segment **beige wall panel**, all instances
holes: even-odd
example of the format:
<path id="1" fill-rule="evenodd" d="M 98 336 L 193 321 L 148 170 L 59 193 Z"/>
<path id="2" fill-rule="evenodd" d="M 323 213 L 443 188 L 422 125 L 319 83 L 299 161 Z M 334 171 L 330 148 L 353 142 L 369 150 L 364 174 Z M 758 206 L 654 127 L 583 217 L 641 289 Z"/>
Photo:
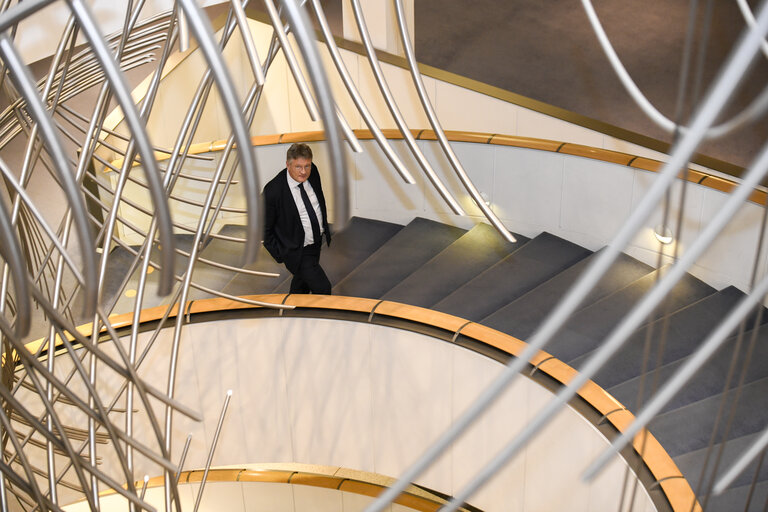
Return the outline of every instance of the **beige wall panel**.
<path id="1" fill-rule="evenodd" d="M 435 80 L 436 89 L 434 106 L 443 129 L 448 130 L 457 130 L 517 135 L 517 117 L 521 108 L 510 103 L 444 82 Z"/>

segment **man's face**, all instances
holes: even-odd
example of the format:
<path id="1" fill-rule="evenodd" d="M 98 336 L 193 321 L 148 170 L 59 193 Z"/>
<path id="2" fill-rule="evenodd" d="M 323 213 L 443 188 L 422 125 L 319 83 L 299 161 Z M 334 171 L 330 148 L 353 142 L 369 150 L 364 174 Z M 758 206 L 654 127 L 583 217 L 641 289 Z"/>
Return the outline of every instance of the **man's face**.
<path id="1" fill-rule="evenodd" d="M 302 183 L 307 180 L 311 172 L 311 159 L 303 158 L 300 157 L 286 162 L 288 174 L 297 182 Z"/>

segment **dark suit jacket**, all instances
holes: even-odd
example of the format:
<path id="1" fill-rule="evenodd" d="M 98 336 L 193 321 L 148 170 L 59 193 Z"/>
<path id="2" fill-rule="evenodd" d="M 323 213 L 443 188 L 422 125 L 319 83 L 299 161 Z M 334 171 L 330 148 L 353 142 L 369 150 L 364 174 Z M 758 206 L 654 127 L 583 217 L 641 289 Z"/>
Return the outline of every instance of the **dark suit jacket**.
<path id="1" fill-rule="evenodd" d="M 287 176 L 287 170 L 283 169 L 265 186 L 262 195 L 264 207 L 265 223 L 263 244 L 275 260 L 279 263 L 285 263 L 289 270 L 297 264 L 301 256 L 305 236 L 299 213 L 288 185 Z M 331 236 L 327 220 L 326 204 L 317 167 L 313 162 L 308 180 L 317 196 L 322 214 L 322 220 L 324 232 L 328 245 L 330 245 Z"/>

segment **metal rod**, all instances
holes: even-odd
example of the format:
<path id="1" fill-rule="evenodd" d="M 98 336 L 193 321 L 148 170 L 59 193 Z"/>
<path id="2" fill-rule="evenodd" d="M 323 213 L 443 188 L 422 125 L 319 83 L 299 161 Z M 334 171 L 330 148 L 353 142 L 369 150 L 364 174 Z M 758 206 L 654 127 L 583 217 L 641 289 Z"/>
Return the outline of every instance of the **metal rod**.
<path id="1" fill-rule="evenodd" d="M 466 190 L 486 218 L 507 242 L 513 243 L 517 241 L 487 204 L 466 172 L 452 148 L 447 138 L 426 92 L 410 40 L 405 18 L 402 0 L 394 0 L 400 36 L 409 66 L 410 72 L 423 108 L 442 148 L 456 174 Z"/>
<path id="2" fill-rule="evenodd" d="M 382 151 L 398 173 L 406 183 L 414 184 L 415 180 L 392 148 L 365 104 L 346 67 L 336 44 L 319 0 L 311 0 L 315 16 L 318 21 L 331 57 L 346 88 L 355 105 Z"/>
<path id="3" fill-rule="evenodd" d="M 190 432 L 187 436 L 181 455 L 179 462 L 177 471 L 175 477 L 174 477 L 177 483 L 177 485 L 182 472 L 184 463 L 191 443 L 192 435 Z"/>
<path id="4" fill-rule="evenodd" d="M 82 0 L 68 0 L 77 19 L 95 54 L 102 64 L 108 81 L 123 111 L 125 119 L 133 134 L 133 140 L 136 144 L 144 162 L 146 176 L 150 184 L 150 194 L 155 210 L 155 215 L 158 219 L 160 243 L 167 248 L 173 248 L 174 244 L 169 207 L 163 193 L 156 161 L 146 132 L 121 73 L 117 68 L 95 24 L 88 8 Z M 174 259 L 171 250 L 163 252 L 163 268 L 158 291 L 160 295 L 168 295 L 173 282 Z"/>
<path id="5" fill-rule="evenodd" d="M 245 246 L 245 261 L 253 261 L 257 254 L 262 235 L 259 211 L 258 171 L 248 132 L 248 128 L 243 121 L 232 82 L 226 68 L 213 40 L 213 36 L 210 25 L 202 12 L 193 0 L 178 0 L 187 15 L 192 30 L 208 63 L 221 97 L 232 128 L 234 137 L 238 147 L 243 167 L 243 179 L 248 210 L 247 215 L 248 231 L 251 235 Z"/>
<path id="6" fill-rule="evenodd" d="M 763 453 L 768 445 L 768 428 L 766 428 L 752 445 L 740 455 L 739 459 L 730 467 L 716 483 L 713 490 L 714 494 L 718 495 L 723 493 L 733 482 L 749 465 L 753 461 Z"/>
<path id="7" fill-rule="evenodd" d="M 22 249 L 13 229 L 10 218 L 3 201 L 0 201 L 0 229 L 1 253 L 13 279 L 17 297 L 16 308 L 16 325 L 12 336 L 22 338 L 28 333 L 31 325 L 31 302 L 27 282 L 27 272 Z"/>
<path id="8" fill-rule="evenodd" d="M 209 452 L 199 490 L 196 499 L 193 512 L 197 512 L 200 504 L 203 493 L 215 450 L 229 404 L 232 394 L 232 390 L 228 390 L 226 396 L 220 415 L 218 423 L 215 431 L 213 440 Z"/>
<path id="9" fill-rule="evenodd" d="M 278 39 L 287 63 L 312 121 L 318 121 L 319 115 L 314 99 L 313 99 L 286 34 L 286 32 L 274 3 L 272 0 L 263 0 L 267 11 Z M 309 65 L 305 58 L 305 65 Z M 309 77 L 312 78 L 311 72 Z"/>
<path id="10" fill-rule="evenodd" d="M 241 33 L 249 62 L 255 78 L 256 84 L 260 86 L 264 85 L 266 79 L 260 63 L 261 61 L 258 55 L 257 51 L 243 7 L 238 0 L 230 0 L 230 4 L 235 14 L 236 20 Z"/>
<path id="11" fill-rule="evenodd" d="M 93 249 L 94 245 L 87 219 L 85 204 L 76 182 L 71 174 L 63 165 L 66 160 L 64 152 L 59 139 L 54 130 L 53 124 L 38 95 L 27 68 L 22 64 L 20 59 L 7 35 L 1 35 L 0 40 L 0 52 L 12 73 L 11 78 L 26 100 L 28 109 L 32 112 L 40 128 L 41 134 L 52 157 L 57 176 L 73 212 L 73 220 L 75 224 L 83 260 L 84 295 L 85 299 L 84 308 L 87 316 L 95 310 L 98 288 Z"/>
<path id="12" fill-rule="evenodd" d="M 356 23 L 368 57 L 368 61 L 373 72 L 376 81 L 388 108 L 412 153 L 427 176 L 429 180 L 452 211 L 458 215 L 465 215 L 464 211 L 435 172 L 414 139 L 400 111 L 384 77 L 362 13 L 362 9 L 358 0 L 352 0 L 352 7 Z"/>
<path id="13" fill-rule="evenodd" d="M 21 21 L 55 1 L 56 0 L 26 0 L 26 1 L 18 3 L 0 14 L 0 32 L 4 32 L 13 27 Z"/>

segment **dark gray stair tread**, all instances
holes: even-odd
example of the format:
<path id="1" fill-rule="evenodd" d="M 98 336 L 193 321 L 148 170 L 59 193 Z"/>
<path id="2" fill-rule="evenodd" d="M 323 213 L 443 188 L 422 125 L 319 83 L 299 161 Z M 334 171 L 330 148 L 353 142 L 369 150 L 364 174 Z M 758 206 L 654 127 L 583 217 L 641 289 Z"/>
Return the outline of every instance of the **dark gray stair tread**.
<path id="1" fill-rule="evenodd" d="M 709 456 L 708 471 L 705 477 L 705 484 L 709 483 L 712 468 L 722 447 L 722 453 L 719 465 L 718 474 L 722 475 L 723 471 L 733 465 L 748 448 L 752 446 L 759 437 L 761 433 L 755 433 L 730 440 L 724 444 L 720 443 L 715 444 Z M 699 481 L 703 465 L 707 462 L 707 447 L 683 454 L 675 457 L 674 461 L 695 492 L 699 487 Z M 754 460 L 747 468 L 733 483 L 731 487 L 738 487 L 750 484 L 753 478 L 758 465 Z M 768 464 L 763 463 L 758 474 L 758 481 L 768 480 Z"/>
<path id="2" fill-rule="evenodd" d="M 655 321 L 650 324 L 653 342 L 648 357 L 649 364 L 656 365 L 658 345 L 661 340 L 661 334 L 664 330 L 664 351 L 662 357 L 662 365 L 682 359 L 692 353 L 724 316 L 745 294 L 734 287 L 728 287 L 675 312 L 667 317 Z M 631 336 L 625 345 L 593 379 L 599 385 L 613 393 L 613 388 L 640 375 L 643 361 L 647 328 L 641 328 Z M 591 351 L 571 360 L 573 367 L 581 367 L 585 359 L 591 356 Z M 768 315 L 764 315 L 764 320 L 768 320 Z"/>
<path id="3" fill-rule="evenodd" d="M 195 271 L 193 275 L 193 282 L 214 290 L 220 290 L 234 278 L 238 275 L 235 271 L 220 268 L 200 260 L 206 260 L 238 268 L 242 268 L 245 243 L 236 241 L 217 238 L 210 238 L 202 251 L 200 251 L 198 261 L 195 266 Z M 224 225 L 217 234 L 244 239 L 247 234 L 247 227 L 239 225 Z M 190 287 L 190 298 L 194 299 L 213 296 L 209 293 Z"/>
<path id="4" fill-rule="evenodd" d="M 517 243 L 508 243 L 491 225 L 479 223 L 453 243 L 386 293 L 382 298 L 423 307 L 430 307 L 453 291 L 493 265 L 527 242 L 529 238 L 516 234 Z"/>
<path id="5" fill-rule="evenodd" d="M 122 282 L 128 269 L 136 256 L 126 248 L 118 246 L 111 251 L 108 261 L 101 301 L 105 304 L 110 304 L 114 301 L 113 313 L 120 313 L 132 311 L 135 303 L 135 298 L 123 295 L 117 296 L 118 289 Z M 157 295 L 160 272 L 154 271 L 146 276 L 144 298 L 142 302 L 142 308 L 148 308 L 168 303 L 168 298 Z M 187 234 L 174 234 L 174 243 L 177 248 L 189 253 L 195 235 Z M 186 272 L 189 258 L 174 252 L 174 273 L 179 276 Z M 141 264 L 140 262 L 128 282 L 125 290 L 137 289 Z M 151 261 L 158 263 L 162 262 L 162 247 L 156 246 L 152 249 L 150 257 Z M 130 246 L 134 250 L 141 250 L 141 246 Z M 79 298 L 75 305 L 80 305 Z"/>
<path id="6" fill-rule="evenodd" d="M 436 310 L 455 315 L 474 321 L 478 321 L 507 304 L 591 254 L 589 250 L 551 234 L 544 232 L 525 244 L 516 251 L 469 282 L 433 306 Z"/>
<path id="7" fill-rule="evenodd" d="M 321 252 L 321 264 L 332 285 L 338 283 L 382 246 L 402 229 L 402 225 L 376 220 L 353 217 L 344 230 L 337 233 L 330 227 L 333 234 L 331 246 L 324 246 Z M 289 293 L 291 276 L 289 275 L 273 290 L 277 293 Z"/>
<path id="8" fill-rule="evenodd" d="M 275 286 L 287 276 L 288 272 L 283 265 L 276 262 L 274 260 L 265 248 L 260 247 L 256 261 L 245 266 L 244 269 L 278 274 L 278 278 L 238 273 L 222 288 L 223 292 L 235 296 L 273 293 Z"/>
<path id="9" fill-rule="evenodd" d="M 594 350 L 632 308 L 655 284 L 660 270 L 656 270 L 629 285 L 574 314 L 567 322 L 545 350 L 564 361 L 569 363 L 583 354 Z M 650 321 L 661 317 L 666 312 L 673 312 L 715 293 L 715 289 L 687 273 L 672 289 L 660 306 L 651 316 Z"/>
<path id="10" fill-rule="evenodd" d="M 527 339 L 554 308 L 568 290 L 600 252 L 600 250 L 570 267 L 482 320 L 483 324 L 522 339 Z M 614 264 L 585 299 L 579 309 L 582 309 L 603 298 L 619 290 L 654 270 L 654 268 L 622 253 Z"/>
<path id="11" fill-rule="evenodd" d="M 650 430 L 666 450 L 673 458 L 685 453 L 704 448 L 708 445 L 723 395 L 715 395 L 656 416 L 649 426 Z M 765 401 L 768 396 L 768 377 L 745 385 L 742 389 L 741 396 L 736 407 L 736 416 L 739 420 L 731 426 L 729 438 L 736 438 L 762 431 L 768 424 L 768 408 Z M 729 410 L 733 397 L 730 392 L 726 398 L 729 402 L 725 410 Z M 723 423 L 726 418 L 721 418 L 721 428 Z"/>
<path id="12" fill-rule="evenodd" d="M 732 512 L 736 511 L 741 512 L 745 510 L 746 501 L 750 490 L 750 484 L 728 489 L 718 496 L 712 495 L 707 502 L 706 507 L 706 512 Z M 766 503 L 768 502 L 768 480 L 757 483 L 748 509 L 745 512 L 764 512 Z"/>
<path id="13" fill-rule="evenodd" d="M 372 298 L 379 298 L 407 276 L 420 267 L 464 234 L 466 230 L 422 218 L 416 218 L 396 234 L 385 244 L 342 280 L 333 287 L 333 294 Z"/>
<path id="14" fill-rule="evenodd" d="M 674 398 L 670 402 L 663 411 L 678 408 L 720 393 L 723 391 L 738 338 L 734 336 L 727 340 L 724 344 Z M 763 362 L 768 360 L 768 329 L 764 326 L 757 330 L 757 337 L 744 378 L 744 383 L 750 383 L 768 376 L 768 366 Z M 737 387 L 747 352 L 747 347 L 751 341 L 752 331 L 748 331 L 743 337 L 736 364 L 736 376 L 731 378 L 729 385 L 729 389 Z M 620 389 L 620 394 L 630 396 L 622 396 L 627 402 L 622 401 L 618 396 L 613 395 L 632 411 L 636 406 L 635 402 L 640 379 L 632 379 L 632 387 L 628 386 Z M 668 381 L 680 368 L 688 358 L 666 364 L 658 370 L 658 381 L 662 383 Z M 650 375 L 646 379 L 647 384 L 651 381 Z"/>

